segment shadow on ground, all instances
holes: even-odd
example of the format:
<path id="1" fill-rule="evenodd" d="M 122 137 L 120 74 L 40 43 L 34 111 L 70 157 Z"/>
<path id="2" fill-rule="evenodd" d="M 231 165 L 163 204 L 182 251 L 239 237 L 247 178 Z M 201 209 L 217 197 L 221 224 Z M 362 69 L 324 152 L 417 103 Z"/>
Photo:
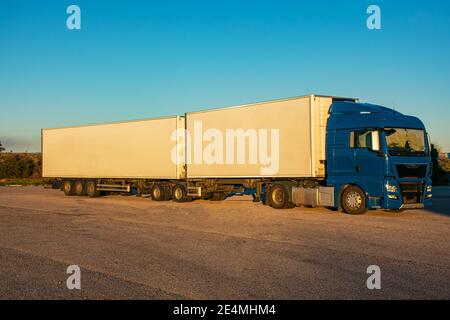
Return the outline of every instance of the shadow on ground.
<path id="1" fill-rule="evenodd" d="M 449 216 L 450 218 L 450 186 L 446 187 L 433 187 L 433 205 L 430 207 L 426 208 L 428 212 L 429 211 L 442 215 Z"/>

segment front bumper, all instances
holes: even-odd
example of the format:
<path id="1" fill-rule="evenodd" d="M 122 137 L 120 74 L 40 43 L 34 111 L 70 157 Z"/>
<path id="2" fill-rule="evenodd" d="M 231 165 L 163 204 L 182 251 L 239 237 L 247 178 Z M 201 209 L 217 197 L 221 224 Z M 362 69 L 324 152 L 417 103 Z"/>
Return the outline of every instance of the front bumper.
<path id="1" fill-rule="evenodd" d="M 431 186 L 431 180 L 422 180 L 402 179 L 398 180 L 393 178 L 387 178 L 384 185 L 396 186 L 396 192 L 389 192 L 385 188 L 382 207 L 385 209 L 394 210 L 421 209 L 432 205 L 432 192 L 428 192 L 428 187 Z"/>

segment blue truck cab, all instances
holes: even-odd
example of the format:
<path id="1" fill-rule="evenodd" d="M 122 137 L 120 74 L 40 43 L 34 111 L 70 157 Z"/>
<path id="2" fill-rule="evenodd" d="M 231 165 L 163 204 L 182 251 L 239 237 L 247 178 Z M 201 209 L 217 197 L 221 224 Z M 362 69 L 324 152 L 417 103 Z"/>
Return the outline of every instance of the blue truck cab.
<path id="1" fill-rule="evenodd" d="M 326 139 L 326 186 L 334 188 L 334 206 L 352 214 L 361 214 L 370 209 L 378 209 L 397 210 L 419 208 L 431 205 L 432 199 L 432 185 L 431 176 L 432 170 L 429 139 L 424 125 L 418 118 L 401 114 L 394 110 L 381 106 L 350 101 L 335 101 L 330 107 Z"/>

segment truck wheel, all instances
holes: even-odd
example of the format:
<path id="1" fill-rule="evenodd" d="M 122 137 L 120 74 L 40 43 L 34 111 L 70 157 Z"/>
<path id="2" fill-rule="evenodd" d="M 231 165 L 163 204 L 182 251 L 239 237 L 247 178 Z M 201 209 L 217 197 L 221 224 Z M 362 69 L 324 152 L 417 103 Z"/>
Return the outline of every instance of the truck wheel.
<path id="1" fill-rule="evenodd" d="M 276 209 L 292 208 L 292 204 L 289 200 L 289 198 L 288 189 L 284 186 L 279 184 L 275 184 L 277 185 L 270 186 L 268 193 L 268 199 L 270 206 Z"/>
<path id="2" fill-rule="evenodd" d="M 164 191 L 161 185 L 157 184 L 156 184 L 152 187 L 151 192 L 151 194 L 152 200 L 157 201 L 163 201 L 165 197 L 164 196 Z"/>
<path id="3" fill-rule="evenodd" d="M 174 186 L 172 192 L 172 200 L 176 202 L 186 202 L 190 200 L 188 196 L 187 195 L 187 191 L 184 185 L 178 184 Z"/>
<path id="4" fill-rule="evenodd" d="M 95 181 L 88 181 L 86 184 L 85 189 L 86 187 L 86 192 L 89 197 L 96 197 L 100 196 L 101 192 L 97 190 L 96 183 Z"/>
<path id="5" fill-rule="evenodd" d="M 341 202 L 342 202 L 342 206 L 345 212 L 352 215 L 359 215 L 363 214 L 367 212 L 366 201 L 366 197 L 363 191 L 359 187 L 355 186 L 350 186 L 343 191 Z"/>
<path id="6" fill-rule="evenodd" d="M 227 197 L 227 195 L 225 193 L 221 192 L 215 192 L 211 195 L 213 196 L 209 199 L 212 201 L 222 201 L 226 199 Z"/>
<path id="7" fill-rule="evenodd" d="M 75 194 L 78 196 L 85 196 L 87 195 L 85 186 L 86 187 L 84 182 L 80 180 L 77 180 L 75 183 Z"/>
<path id="8" fill-rule="evenodd" d="M 67 196 L 71 196 L 75 194 L 74 185 L 73 181 L 65 180 L 64 182 L 63 180 L 63 185 L 62 185 L 64 193 Z"/>
<path id="9" fill-rule="evenodd" d="M 162 200 L 167 201 L 168 201 L 172 199 L 172 187 L 169 185 L 163 185 L 162 187 L 164 199 Z"/>

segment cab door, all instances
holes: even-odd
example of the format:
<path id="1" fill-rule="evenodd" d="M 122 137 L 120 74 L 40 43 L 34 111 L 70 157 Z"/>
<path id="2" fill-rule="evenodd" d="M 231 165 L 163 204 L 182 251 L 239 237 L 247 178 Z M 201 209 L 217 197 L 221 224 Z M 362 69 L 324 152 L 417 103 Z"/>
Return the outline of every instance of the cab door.
<path id="1" fill-rule="evenodd" d="M 355 159 L 354 150 L 349 148 L 350 130 L 337 130 L 327 132 L 327 167 L 328 177 L 331 178 L 341 180 L 348 183 L 354 179 L 354 169 L 355 165 L 354 163 Z"/>
<path id="2" fill-rule="evenodd" d="M 383 193 L 384 169 L 385 159 L 383 154 L 380 150 L 380 135 L 378 130 L 364 129 L 351 132 L 351 146 L 354 150 L 354 169 L 355 175 L 360 184 L 365 186 L 370 197 L 381 197 Z"/>

